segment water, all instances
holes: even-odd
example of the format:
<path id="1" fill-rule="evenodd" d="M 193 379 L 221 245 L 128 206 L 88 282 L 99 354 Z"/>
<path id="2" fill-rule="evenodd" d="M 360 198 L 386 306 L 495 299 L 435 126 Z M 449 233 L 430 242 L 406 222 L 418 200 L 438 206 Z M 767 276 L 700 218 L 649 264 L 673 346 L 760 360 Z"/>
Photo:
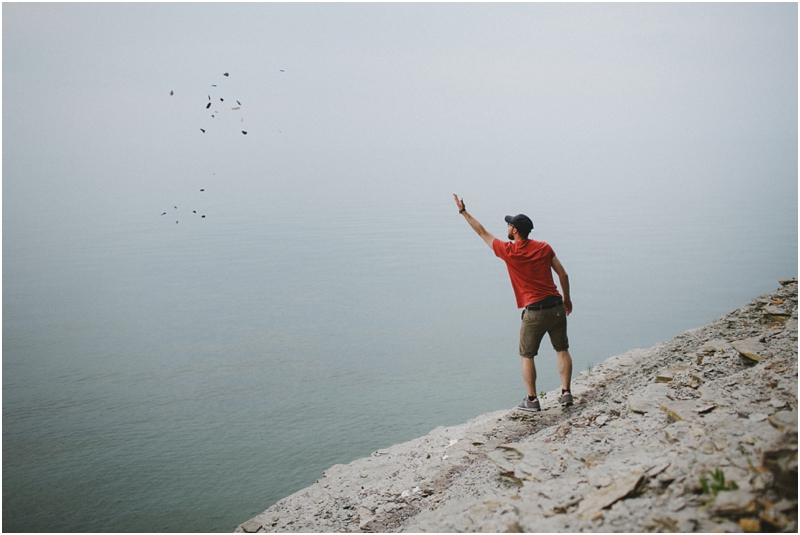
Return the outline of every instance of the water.
<path id="1" fill-rule="evenodd" d="M 156 215 L 162 207 L 95 208 L 92 214 L 59 220 L 41 213 L 26 217 L 18 206 L 4 206 L 3 321 L 3 530 L 8 531 L 229 531 L 283 497 L 316 481 L 329 466 L 369 455 L 374 450 L 422 436 L 438 425 L 457 425 L 476 415 L 516 405 L 523 394 L 517 350 L 518 317 L 505 268 L 457 214 L 449 190 L 384 202 L 325 202 L 321 197 L 238 210 L 222 201 L 203 219 Z M 569 330 L 576 374 L 614 354 L 651 345 L 713 319 L 776 287 L 778 279 L 797 275 L 797 202 L 783 202 L 784 209 L 745 215 L 723 204 L 645 202 L 605 199 L 602 211 L 578 200 L 565 218 L 560 205 L 537 207 L 535 237 L 550 241 L 570 274 L 575 307 Z M 493 232 L 503 232 L 502 216 L 517 211 L 496 201 L 467 200 L 469 209 Z M 554 355 L 546 343 L 537 361 L 540 390 L 559 387 Z"/>

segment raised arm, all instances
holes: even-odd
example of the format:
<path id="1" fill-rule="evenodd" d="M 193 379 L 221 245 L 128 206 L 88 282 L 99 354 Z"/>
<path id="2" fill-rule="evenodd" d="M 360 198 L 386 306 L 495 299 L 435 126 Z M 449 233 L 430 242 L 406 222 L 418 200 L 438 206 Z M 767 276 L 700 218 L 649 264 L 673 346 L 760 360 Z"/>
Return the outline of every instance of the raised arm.
<path id="1" fill-rule="evenodd" d="M 551 261 L 551 266 L 558 276 L 560 284 L 562 289 L 564 302 L 567 314 L 568 316 L 572 311 L 572 305 L 570 291 L 569 278 L 565 269 L 557 257 L 554 255 Z"/>
<path id="2" fill-rule="evenodd" d="M 468 223 L 489 247 L 493 249 L 493 241 L 495 240 L 495 236 L 490 233 L 473 217 L 467 212 L 462 198 L 461 201 L 455 193 L 454 198 L 460 212 Z"/>

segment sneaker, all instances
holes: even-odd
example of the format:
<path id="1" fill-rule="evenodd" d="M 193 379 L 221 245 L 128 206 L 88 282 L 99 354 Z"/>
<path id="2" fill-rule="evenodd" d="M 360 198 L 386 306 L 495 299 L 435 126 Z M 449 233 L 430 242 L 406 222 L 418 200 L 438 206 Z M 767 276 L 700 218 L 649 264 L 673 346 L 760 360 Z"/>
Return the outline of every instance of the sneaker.
<path id="1" fill-rule="evenodd" d="M 541 410 L 540 403 L 538 397 L 533 400 L 534 401 L 529 401 L 526 395 L 521 404 L 516 408 L 526 411 L 532 412 Z"/>
<path id="2" fill-rule="evenodd" d="M 565 391 L 567 392 L 563 392 L 559 399 L 559 403 L 563 406 L 572 406 L 573 404 L 573 397 L 569 391 Z"/>

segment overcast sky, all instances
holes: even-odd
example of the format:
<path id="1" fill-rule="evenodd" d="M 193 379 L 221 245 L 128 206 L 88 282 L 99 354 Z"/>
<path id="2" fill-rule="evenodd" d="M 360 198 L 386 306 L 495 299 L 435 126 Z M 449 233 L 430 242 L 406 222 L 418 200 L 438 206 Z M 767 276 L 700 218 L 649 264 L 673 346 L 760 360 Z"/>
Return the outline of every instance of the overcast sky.
<path id="1" fill-rule="evenodd" d="M 3 3 L 3 204 L 6 229 L 20 229 L 28 220 L 123 208 L 157 210 L 179 189 L 193 186 L 212 169 L 227 174 L 233 201 L 288 204 L 298 209 L 321 206 L 331 198 L 375 202 L 385 199 L 447 198 L 454 190 L 473 202 L 506 212 L 519 211 L 534 201 L 584 210 L 601 202 L 712 200 L 740 209 L 770 187 L 778 207 L 797 213 L 797 3 L 720 4 L 572 4 L 315 4 Z M 218 97 L 243 103 L 235 113 L 216 101 Z M 206 106 L 211 95 L 220 114 L 212 120 Z"/>

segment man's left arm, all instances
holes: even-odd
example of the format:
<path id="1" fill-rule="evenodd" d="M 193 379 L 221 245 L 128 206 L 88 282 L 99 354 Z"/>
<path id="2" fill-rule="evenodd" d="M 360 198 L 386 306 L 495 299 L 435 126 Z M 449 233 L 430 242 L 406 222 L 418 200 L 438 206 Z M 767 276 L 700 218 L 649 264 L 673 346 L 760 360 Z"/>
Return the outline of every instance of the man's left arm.
<path id="1" fill-rule="evenodd" d="M 558 276 L 560 284 L 562 289 L 564 302 L 567 314 L 568 316 L 572 311 L 572 305 L 570 291 L 569 278 L 565 269 L 558 258 L 554 255 L 551 261 L 551 266 Z"/>

